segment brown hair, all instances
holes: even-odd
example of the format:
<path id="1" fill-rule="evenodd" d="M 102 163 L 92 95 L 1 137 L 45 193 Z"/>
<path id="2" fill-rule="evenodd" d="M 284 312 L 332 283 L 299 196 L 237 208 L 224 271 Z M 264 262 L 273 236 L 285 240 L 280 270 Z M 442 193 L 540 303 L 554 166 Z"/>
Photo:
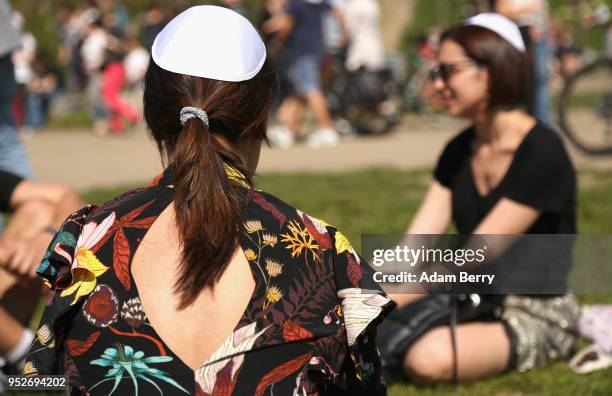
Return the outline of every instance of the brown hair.
<path id="1" fill-rule="evenodd" d="M 181 246 L 181 273 L 174 288 L 180 293 L 180 308 L 184 308 L 194 301 L 204 287 L 214 287 L 227 266 L 239 242 L 239 234 L 242 228 L 241 216 L 249 201 L 251 189 L 240 187 L 229 180 L 224 167 L 226 163 L 242 172 L 248 185 L 252 187 L 252 174 L 239 156 L 219 143 L 214 135 L 223 136 L 230 145 L 245 139 L 265 139 L 268 115 L 278 87 L 276 73 L 268 58 L 260 72 L 250 80 L 234 83 L 178 74 L 163 69 L 151 61 L 144 80 L 144 118 L 165 162 L 169 162 L 174 174 L 174 202 Z M 182 127 L 178 116 L 184 106 L 193 106 L 206 110 L 209 120 L 209 128 L 199 118 L 191 118 Z"/>
<path id="2" fill-rule="evenodd" d="M 488 29 L 479 26 L 465 25 L 459 25 L 445 31 L 441 37 L 441 41 L 449 40 L 453 41 L 462 47 L 468 57 L 478 64 L 487 68 L 489 75 L 489 84 L 488 91 L 489 95 L 488 106 L 489 110 L 494 110 L 502 108 L 511 108 L 521 103 L 525 96 L 525 92 L 529 82 L 529 72 L 526 61 L 526 57 L 508 42 L 496 33 Z"/>

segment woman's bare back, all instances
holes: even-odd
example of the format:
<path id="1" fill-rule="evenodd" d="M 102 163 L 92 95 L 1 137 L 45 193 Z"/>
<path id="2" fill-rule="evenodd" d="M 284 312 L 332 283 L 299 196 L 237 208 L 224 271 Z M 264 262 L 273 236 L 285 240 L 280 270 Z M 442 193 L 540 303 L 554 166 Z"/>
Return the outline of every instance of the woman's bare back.
<path id="1" fill-rule="evenodd" d="M 178 310 L 179 296 L 175 290 L 175 284 L 180 274 L 180 248 L 175 221 L 174 205 L 170 204 L 158 217 L 145 236 L 134 255 L 131 270 L 144 309 L 151 325 L 159 336 L 174 353 L 178 357 L 190 368 L 196 369 L 210 357 L 225 341 L 240 320 L 249 302 L 256 285 L 247 260 L 240 247 L 237 248 L 228 266 L 213 291 L 209 289 L 203 290 L 193 303 L 184 309 Z"/>

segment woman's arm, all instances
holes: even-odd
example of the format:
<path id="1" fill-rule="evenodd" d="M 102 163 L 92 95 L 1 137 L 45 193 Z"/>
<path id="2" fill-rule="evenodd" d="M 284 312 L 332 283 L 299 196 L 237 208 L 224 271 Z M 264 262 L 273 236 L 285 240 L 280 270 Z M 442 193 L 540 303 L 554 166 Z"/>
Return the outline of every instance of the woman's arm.
<path id="1" fill-rule="evenodd" d="M 51 229 L 59 227 L 68 215 L 83 206 L 83 203 L 78 195 L 69 188 L 51 183 L 44 183 L 21 181 L 13 191 L 10 201 L 10 206 L 14 210 L 5 231 L 0 238 L 0 265 L 13 273 L 28 276 L 32 276 L 53 236 Z"/>
<path id="2" fill-rule="evenodd" d="M 441 234 L 445 232 L 450 224 L 452 216 L 452 194 L 450 190 L 442 185 L 438 181 L 434 180 L 430 185 L 424 199 L 412 220 L 407 230 L 406 234 Z"/>
<path id="3" fill-rule="evenodd" d="M 475 234 L 489 234 L 512 235 L 524 234 L 535 222 L 542 213 L 533 207 L 516 202 L 507 198 L 502 198 L 493 208 L 485 218 L 481 222 L 473 232 Z"/>
<path id="4" fill-rule="evenodd" d="M 53 206 L 53 213 L 51 221 L 49 225 L 55 227 L 59 227 L 67 216 L 71 213 L 82 207 L 83 203 L 79 195 L 69 188 L 58 184 L 43 182 L 30 182 L 24 180 L 16 187 L 11 196 L 10 203 L 12 209 L 16 208 L 25 203 L 37 200 L 45 201 Z"/>
<path id="5" fill-rule="evenodd" d="M 452 191 L 435 180 L 430 185 L 424 199 L 412 220 L 406 232 L 406 235 L 400 245 L 407 246 L 420 245 L 421 238 L 418 243 L 411 241 L 411 235 L 436 234 L 443 234 L 447 229 L 450 224 L 452 217 Z M 388 294 L 399 307 L 418 299 L 424 296 L 424 294 L 399 294 Z"/>

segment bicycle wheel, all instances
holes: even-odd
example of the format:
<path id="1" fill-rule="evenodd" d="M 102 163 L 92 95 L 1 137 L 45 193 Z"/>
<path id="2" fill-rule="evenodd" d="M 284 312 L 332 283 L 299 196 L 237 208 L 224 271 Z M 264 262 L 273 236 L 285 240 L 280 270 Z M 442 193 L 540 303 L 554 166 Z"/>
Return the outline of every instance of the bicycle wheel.
<path id="1" fill-rule="evenodd" d="M 567 80 L 561 94 L 559 104 L 559 120 L 561 129 L 573 144 L 588 154 L 599 155 L 612 154 L 612 59 L 602 58 L 582 68 L 573 76 Z"/>

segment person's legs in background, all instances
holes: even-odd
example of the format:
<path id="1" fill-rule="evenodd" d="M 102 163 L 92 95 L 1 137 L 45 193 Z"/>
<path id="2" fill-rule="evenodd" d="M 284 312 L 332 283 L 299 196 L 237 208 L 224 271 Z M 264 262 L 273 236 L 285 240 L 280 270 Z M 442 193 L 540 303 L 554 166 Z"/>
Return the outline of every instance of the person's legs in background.
<path id="1" fill-rule="evenodd" d="M 108 108 L 110 112 L 110 128 L 112 132 L 119 133 L 123 132 L 123 118 L 126 118 L 130 123 L 135 123 L 139 120 L 138 111 L 121 98 L 120 94 L 125 80 L 125 71 L 122 62 L 114 62 L 106 66 L 103 75 L 102 97 L 105 104 Z"/>
<path id="2" fill-rule="evenodd" d="M 26 114 L 27 124 L 32 130 L 36 130 L 42 127 L 46 121 L 46 117 L 44 103 L 44 94 L 36 93 L 28 93 L 26 101 Z"/>
<path id="3" fill-rule="evenodd" d="M 325 97 L 321 89 L 320 76 L 320 63 L 317 56 L 303 55 L 294 60 L 288 69 L 288 75 L 297 97 L 290 97 L 285 100 L 279 110 L 279 118 L 285 129 L 273 134 L 272 140 L 280 142 L 279 146 L 286 146 L 290 145 L 297 130 L 301 119 L 302 105 L 300 98 L 304 98 L 313 112 L 318 126 L 317 130 L 309 135 L 307 142 L 310 147 L 329 146 L 335 145 L 338 141 L 338 135 L 333 128 L 333 122 L 327 106 Z"/>
<path id="4" fill-rule="evenodd" d="M 31 166 L 22 142 L 17 134 L 15 127 L 5 124 L 0 124 L 0 169 L 13 173 L 25 178 L 32 178 L 32 173 Z"/>
<path id="5" fill-rule="evenodd" d="M 457 359 L 457 378 L 459 382 L 467 382 L 501 373 L 508 368 L 511 355 L 511 343 L 503 324 L 499 322 L 474 322 L 457 326 L 456 331 Z M 452 349 L 450 327 L 442 326 L 425 333 L 406 353 L 404 361 L 404 370 L 407 377 L 420 384 L 448 383 L 452 382 L 454 362 Z"/>

